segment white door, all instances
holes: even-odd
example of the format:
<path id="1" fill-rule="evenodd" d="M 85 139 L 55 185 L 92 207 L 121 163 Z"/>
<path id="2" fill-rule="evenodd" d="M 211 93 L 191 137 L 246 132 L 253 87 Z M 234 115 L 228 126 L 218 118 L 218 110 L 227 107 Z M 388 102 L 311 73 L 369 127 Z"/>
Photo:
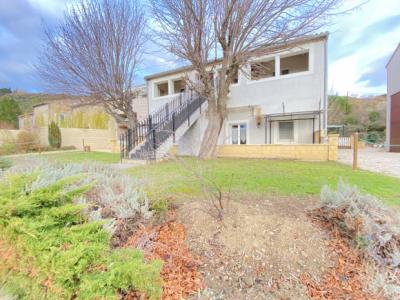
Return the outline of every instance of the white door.
<path id="1" fill-rule="evenodd" d="M 237 124 L 232 124 L 230 129 L 231 131 L 231 144 L 235 145 L 236 144 L 247 144 L 247 124 L 245 123 L 241 123 Z"/>

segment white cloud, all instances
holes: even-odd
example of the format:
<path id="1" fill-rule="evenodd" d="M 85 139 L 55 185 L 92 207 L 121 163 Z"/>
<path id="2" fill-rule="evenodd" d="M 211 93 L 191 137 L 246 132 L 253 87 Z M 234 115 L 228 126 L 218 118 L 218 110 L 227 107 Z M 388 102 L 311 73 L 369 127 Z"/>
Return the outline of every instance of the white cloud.
<path id="1" fill-rule="evenodd" d="M 374 62 L 386 57 L 392 53 L 400 41 L 400 27 L 378 32 L 367 32 L 370 25 L 396 15 L 400 14 L 400 1 L 396 0 L 372 0 L 351 14 L 339 17 L 335 20 L 337 24 L 331 27 L 332 32 L 331 36 L 334 43 L 329 45 L 329 49 L 333 58 L 330 62 L 329 67 L 329 88 L 334 91 L 343 94 L 348 92 L 353 93 L 386 93 L 386 85 L 370 86 L 368 79 L 361 82 L 359 80 L 362 75 L 373 72 Z M 350 6 L 361 2 L 351 0 L 346 4 Z M 336 52 L 347 53 L 342 57 L 335 57 Z M 382 62 L 381 68 L 385 69 L 385 63 Z"/>
<path id="2" fill-rule="evenodd" d="M 67 7 L 74 3 L 75 2 L 77 2 L 77 0 L 62 0 L 64 1 L 56 0 L 28 0 L 32 6 L 42 11 L 55 16 L 61 16 Z"/>

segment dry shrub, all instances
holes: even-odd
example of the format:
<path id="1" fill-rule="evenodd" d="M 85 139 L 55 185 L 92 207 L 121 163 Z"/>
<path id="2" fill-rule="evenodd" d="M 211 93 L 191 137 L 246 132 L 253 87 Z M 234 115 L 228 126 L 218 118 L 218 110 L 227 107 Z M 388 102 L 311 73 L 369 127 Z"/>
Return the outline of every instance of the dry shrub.
<path id="1" fill-rule="evenodd" d="M 17 147 L 19 151 L 26 152 L 38 150 L 40 145 L 38 135 L 30 131 L 24 131 L 26 130 L 19 132 L 17 136 Z"/>
<path id="2" fill-rule="evenodd" d="M 341 234 L 350 239 L 353 243 L 363 254 L 366 261 L 371 261 L 375 268 L 374 282 L 368 283 L 370 289 L 377 293 L 382 293 L 389 298 L 395 298 L 400 297 L 400 220 L 396 211 L 390 210 L 379 201 L 370 195 L 362 195 L 356 187 L 344 184 L 341 180 L 339 182 L 337 191 L 332 190 L 326 186 L 321 190 L 321 205 L 311 212 L 314 217 L 325 223 L 331 224 L 333 228 L 340 230 Z"/>
<path id="3" fill-rule="evenodd" d="M 7 155 L 15 153 L 17 151 L 16 142 L 11 133 L 6 131 L 1 131 L 0 129 L 0 155 Z"/>

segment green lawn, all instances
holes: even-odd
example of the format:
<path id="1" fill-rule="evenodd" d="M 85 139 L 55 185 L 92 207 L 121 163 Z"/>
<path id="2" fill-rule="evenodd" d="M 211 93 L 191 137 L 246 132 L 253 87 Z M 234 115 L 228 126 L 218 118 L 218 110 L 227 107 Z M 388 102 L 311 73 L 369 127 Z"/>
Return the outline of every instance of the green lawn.
<path id="1" fill-rule="evenodd" d="M 92 161 L 109 164 L 116 163 L 120 162 L 120 157 L 119 153 L 95 152 L 72 151 L 70 152 L 63 152 L 59 153 L 43 154 L 43 156 L 52 160 L 64 163 L 70 162 L 77 163 L 88 161 Z"/>
<path id="2" fill-rule="evenodd" d="M 195 197 L 201 195 L 201 190 L 199 182 L 193 174 L 201 172 L 225 189 L 231 185 L 232 191 L 245 194 L 254 194 L 258 195 L 273 194 L 285 196 L 295 196 L 318 195 L 322 186 L 326 184 L 336 186 L 340 177 L 345 182 L 357 185 L 361 191 L 371 194 L 383 200 L 386 204 L 400 205 L 400 180 L 396 178 L 366 171 L 353 171 L 350 167 L 334 162 L 311 162 L 241 159 L 221 159 L 202 161 L 187 158 L 177 161 L 168 161 L 150 165 L 146 165 L 129 169 L 128 173 L 143 180 L 151 197 L 157 199 L 166 197 L 181 199 L 187 197 Z"/>

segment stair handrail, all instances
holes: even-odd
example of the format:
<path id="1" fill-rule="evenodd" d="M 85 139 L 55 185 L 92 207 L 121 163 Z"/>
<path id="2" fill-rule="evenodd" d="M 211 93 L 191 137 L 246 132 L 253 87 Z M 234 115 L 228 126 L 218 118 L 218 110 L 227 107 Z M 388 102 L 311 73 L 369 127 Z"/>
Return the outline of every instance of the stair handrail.
<path id="1" fill-rule="evenodd" d="M 139 145 L 151 139 L 153 144 L 152 146 L 154 153 L 158 146 L 157 139 L 157 133 L 165 129 L 166 125 L 172 122 L 174 128 L 173 132 L 169 133 L 169 136 L 173 134 L 176 128 L 178 128 L 181 124 L 175 125 L 177 116 L 180 121 L 184 118 L 189 118 L 191 113 L 189 107 L 191 104 L 193 109 L 200 108 L 201 112 L 201 106 L 206 100 L 190 89 L 189 91 L 181 93 L 175 96 L 168 102 L 154 112 L 148 115 L 148 117 L 136 123 L 132 128 L 128 128 L 127 132 L 120 135 L 120 147 L 121 159 L 129 157 L 129 152 Z"/>

